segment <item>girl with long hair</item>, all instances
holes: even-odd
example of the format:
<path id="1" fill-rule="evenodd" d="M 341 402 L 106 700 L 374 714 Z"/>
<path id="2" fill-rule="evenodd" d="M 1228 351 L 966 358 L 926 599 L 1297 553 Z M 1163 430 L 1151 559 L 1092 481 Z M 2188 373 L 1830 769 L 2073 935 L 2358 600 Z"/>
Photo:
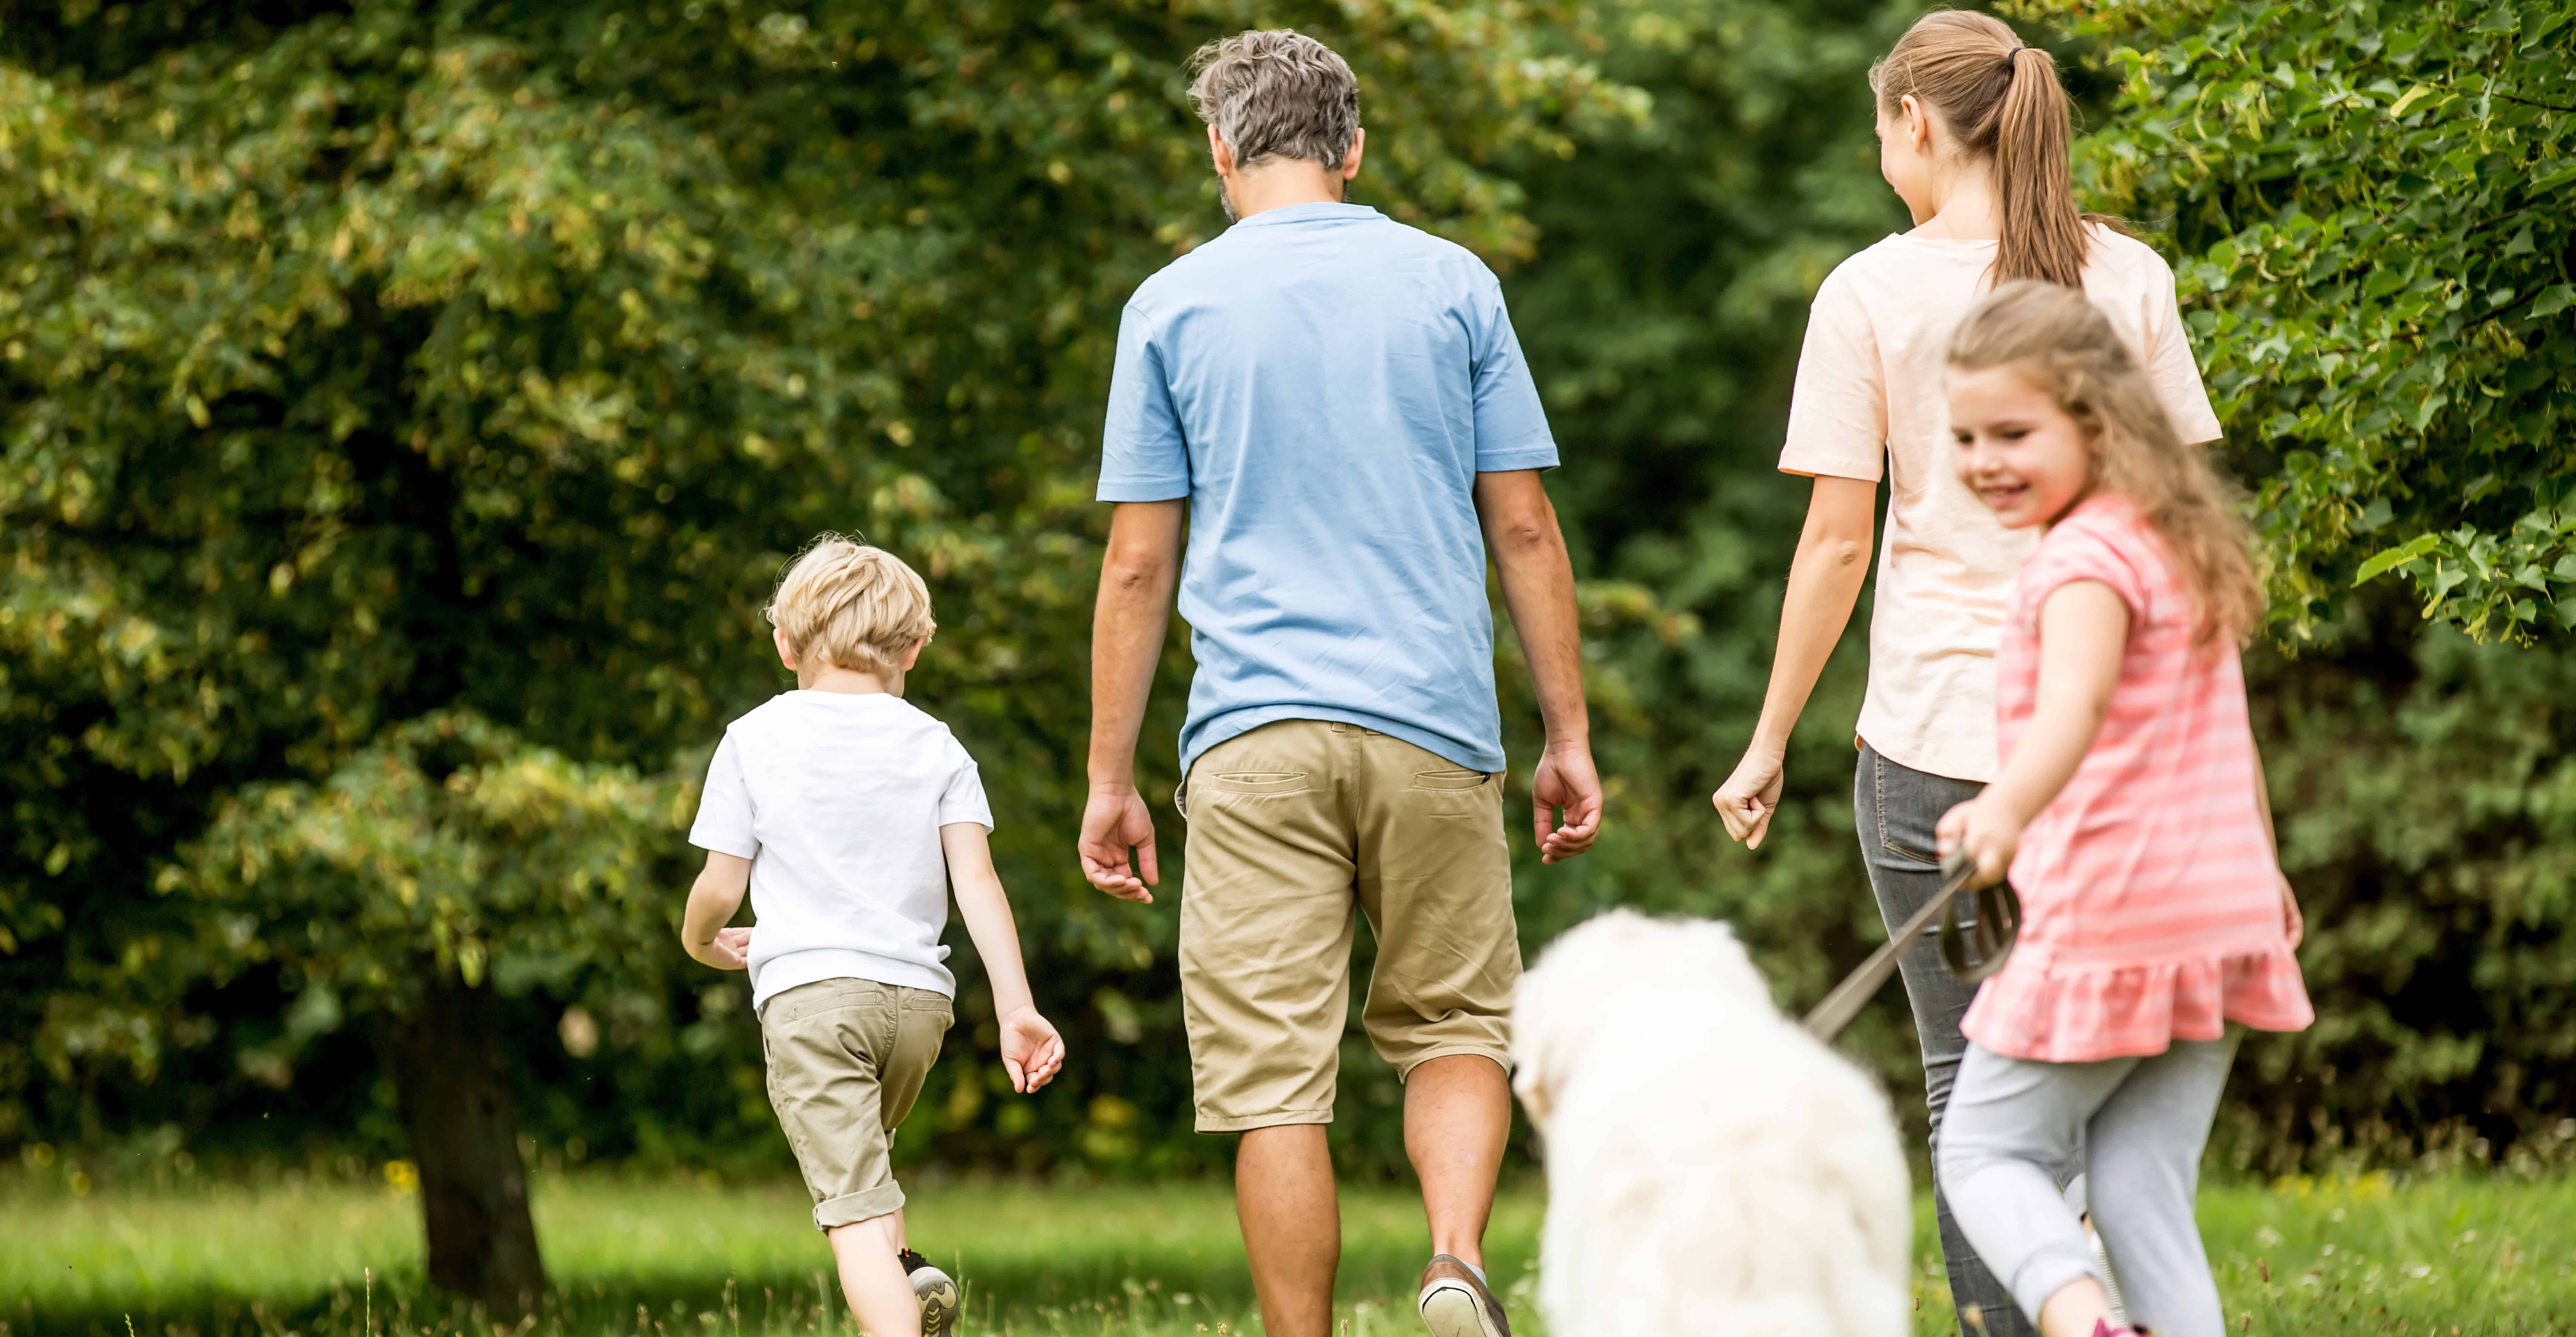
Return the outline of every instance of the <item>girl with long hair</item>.
<path id="1" fill-rule="evenodd" d="M 1936 1179 L 1969 1243 L 2046 1337 L 2225 1337 L 2225 1320 L 2194 1218 L 2197 1170 L 2242 1027 L 2297 1031 L 2314 1019 L 2294 953 L 2300 914 L 2279 866 L 2236 642 L 2259 622 L 2264 605 L 2243 522 L 2202 451 L 2182 443 L 2155 389 L 2112 322 L 2074 290 L 2027 280 L 2002 287 L 1963 322 L 1949 350 L 1947 396 L 1956 478 L 2010 531 L 2043 533 L 2018 576 L 2003 625 L 1996 682 L 2001 768 L 1992 784 L 1939 819 L 1938 848 L 1972 858 L 1978 885 L 2011 876 L 2025 911 L 2018 947 L 1977 993 L 1960 1026 L 1968 1042 L 1936 1153 Z M 2119 1275 L 2127 1313 L 2118 1314 L 2076 1212 L 2059 1196 L 2057 1177 L 2080 1164 L 2090 1185 L 2093 1221 Z"/>
<path id="2" fill-rule="evenodd" d="M 2047 52 L 2024 46 L 2004 23 L 1980 13 L 1937 12 L 1917 21 L 1871 73 L 1882 172 L 1916 224 L 1845 260 L 1818 290 L 1802 349 L 1780 468 L 1813 479 L 1809 509 L 1789 575 L 1774 664 L 1760 719 L 1741 761 L 1712 799 L 1733 837 L 1758 848 L 1777 805 L 1789 737 L 1868 577 L 1881 478 L 1890 490 L 1871 624 L 1869 684 L 1857 726 L 1856 823 L 1874 894 L 1891 929 L 1938 891 L 1933 823 L 1996 774 L 1993 656 L 2012 581 L 2031 539 L 1996 522 L 1951 470 L 1941 378 L 1943 350 L 1962 316 L 1993 285 L 2026 278 L 2081 289 L 2119 330 L 2186 444 L 2220 435 L 2186 340 L 2169 266 L 2147 246 L 2079 211 L 2071 189 L 2069 104 Z M 1903 957 L 1902 974 L 1917 1027 L 1935 1142 L 1964 1043 L 1957 1027 L 1971 997 L 1924 942 Z M 2024 1337 L 2009 1296 L 1966 1247 L 1936 1189 L 1936 1217 L 1964 1337 Z"/>

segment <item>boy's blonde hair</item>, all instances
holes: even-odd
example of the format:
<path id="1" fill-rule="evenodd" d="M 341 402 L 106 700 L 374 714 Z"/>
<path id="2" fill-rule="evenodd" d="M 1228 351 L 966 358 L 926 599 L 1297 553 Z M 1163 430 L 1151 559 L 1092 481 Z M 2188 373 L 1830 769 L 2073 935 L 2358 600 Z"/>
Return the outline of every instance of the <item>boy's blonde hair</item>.
<path id="1" fill-rule="evenodd" d="M 1947 351 L 1947 365 L 1965 372 L 2010 367 L 2091 435 L 2092 487 L 2101 492 L 2126 496 L 2163 541 L 2197 610 L 2194 641 L 2205 644 L 2223 634 L 2243 638 L 2259 627 L 2267 607 L 2247 525 L 2236 507 L 2236 492 L 2211 464 L 2206 448 L 2183 443 L 2146 372 L 2105 315 L 2080 291 L 2047 282 L 2027 280 L 2004 284 L 1978 304 L 1959 326 Z"/>
<path id="2" fill-rule="evenodd" d="M 889 552 L 828 531 L 817 537 L 789 567 L 764 615 L 782 632 L 801 663 L 822 663 L 862 672 L 889 673 L 897 670 L 905 651 L 937 630 L 926 584 L 912 568 Z"/>

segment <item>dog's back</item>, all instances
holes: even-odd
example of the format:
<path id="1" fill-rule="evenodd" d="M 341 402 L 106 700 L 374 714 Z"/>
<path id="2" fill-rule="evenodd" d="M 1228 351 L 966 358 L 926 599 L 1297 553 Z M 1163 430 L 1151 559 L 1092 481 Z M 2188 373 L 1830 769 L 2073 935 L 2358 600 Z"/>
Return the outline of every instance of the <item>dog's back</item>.
<path id="1" fill-rule="evenodd" d="M 1542 1120 L 1550 1193 L 1540 1297 L 1556 1337 L 1792 1337 L 1897 1337 L 1908 1325 L 1911 1201 L 1903 1155 L 1886 1099 L 1873 1082 L 1778 1014 L 1745 963 L 1690 970 L 1686 960 L 1639 958 L 1634 923 L 1589 951 L 1570 934 L 1571 958 L 1552 950 L 1533 975 L 1555 974 L 1527 995 L 1516 1023 L 1541 1041 L 1527 1059 L 1558 1070 L 1523 1074 L 1525 1098 L 1538 1083 L 1551 1083 Z M 1654 933 L 1703 934 L 1710 927 L 1637 921 Z M 1705 939 L 1680 945 L 1684 953 L 1719 950 Z M 1743 958 L 1729 936 L 1722 949 Z"/>

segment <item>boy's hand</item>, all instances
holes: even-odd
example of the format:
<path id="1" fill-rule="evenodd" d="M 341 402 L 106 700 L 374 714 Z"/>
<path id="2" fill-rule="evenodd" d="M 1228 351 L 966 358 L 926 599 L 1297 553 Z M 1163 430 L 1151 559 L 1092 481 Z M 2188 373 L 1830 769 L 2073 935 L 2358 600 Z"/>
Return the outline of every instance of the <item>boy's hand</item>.
<path id="1" fill-rule="evenodd" d="M 1976 865 L 1968 885 L 1977 889 L 2002 881 L 2016 854 L 2023 825 L 2001 806 L 1982 797 L 1952 807 L 1936 825 L 1937 850 L 1945 860 L 1954 850 L 1965 850 Z"/>
<path id="2" fill-rule="evenodd" d="M 727 927 L 719 930 L 712 941 L 700 945 L 689 954 L 704 964 L 723 970 L 747 970 L 747 955 L 753 929 L 749 927 Z"/>
<path id="3" fill-rule="evenodd" d="M 1056 1028 L 1032 1007 L 1020 1007 L 1001 1019 L 999 1028 L 1002 1058 L 1016 1092 L 1025 1094 L 1034 1092 L 1048 1083 L 1060 1069 L 1064 1054 L 1063 1042 Z"/>

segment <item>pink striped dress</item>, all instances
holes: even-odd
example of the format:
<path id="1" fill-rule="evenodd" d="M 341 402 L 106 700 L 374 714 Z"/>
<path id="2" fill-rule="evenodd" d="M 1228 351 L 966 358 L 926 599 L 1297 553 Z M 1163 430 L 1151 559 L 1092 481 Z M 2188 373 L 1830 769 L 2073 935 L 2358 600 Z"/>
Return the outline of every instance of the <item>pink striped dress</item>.
<path id="1" fill-rule="evenodd" d="M 2026 912 L 2019 943 L 2003 969 L 1983 983 L 1961 1026 L 1964 1035 L 1995 1054 L 2067 1064 L 2163 1053 L 2172 1041 L 2219 1039 L 2228 1020 L 2261 1030 L 2303 1030 L 2314 1015 L 2284 927 L 2277 862 L 2259 816 L 2257 771 L 2239 655 L 2230 640 L 2193 645 L 2194 607 L 2160 539 L 2125 497 L 2096 496 L 2073 508 L 2050 528 L 2023 568 L 2002 631 L 1997 663 L 1999 750 L 2008 761 L 2033 715 L 2039 668 L 2038 614 L 2049 595 L 2070 582 L 2094 580 L 2118 593 L 2132 618 L 2120 674 L 2101 730 L 2069 783 L 2028 825 L 2009 875 Z"/>

